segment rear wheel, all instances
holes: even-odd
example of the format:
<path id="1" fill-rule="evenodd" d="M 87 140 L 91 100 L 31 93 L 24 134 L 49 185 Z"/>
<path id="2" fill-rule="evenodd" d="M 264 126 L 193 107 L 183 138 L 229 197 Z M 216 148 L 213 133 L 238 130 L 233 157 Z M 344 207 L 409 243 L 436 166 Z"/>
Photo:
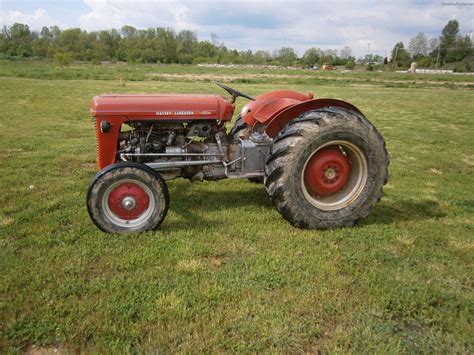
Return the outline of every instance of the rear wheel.
<path id="1" fill-rule="evenodd" d="M 139 232 L 153 229 L 159 226 L 165 217 L 169 206 L 169 194 L 165 183 L 161 177 L 151 169 L 144 165 L 135 163 L 119 163 L 106 168 L 97 174 L 94 178 L 89 189 L 87 197 L 87 203 L 89 214 L 94 223 L 103 231 L 112 233 L 133 232 Z"/>
<path id="2" fill-rule="evenodd" d="M 387 182 L 388 176 L 387 168 L 389 160 L 383 139 L 372 124 L 360 114 L 340 108 L 327 108 L 307 112 L 289 123 L 275 139 L 266 166 L 265 186 L 276 207 L 285 218 L 298 227 L 313 228 L 332 228 L 352 225 L 360 218 L 368 215 L 373 204 L 381 198 L 383 185 Z"/>

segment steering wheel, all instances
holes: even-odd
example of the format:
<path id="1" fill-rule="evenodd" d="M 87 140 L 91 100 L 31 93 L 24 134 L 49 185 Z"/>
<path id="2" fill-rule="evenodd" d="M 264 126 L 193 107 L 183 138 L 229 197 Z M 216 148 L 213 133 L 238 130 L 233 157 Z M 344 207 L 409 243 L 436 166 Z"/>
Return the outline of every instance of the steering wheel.
<path id="1" fill-rule="evenodd" d="M 232 101 L 230 102 L 234 103 L 235 102 L 237 97 L 243 97 L 253 101 L 256 99 L 246 94 L 232 88 L 228 86 L 218 82 L 215 82 L 216 86 L 217 85 L 228 92 L 228 93 L 232 95 Z"/>

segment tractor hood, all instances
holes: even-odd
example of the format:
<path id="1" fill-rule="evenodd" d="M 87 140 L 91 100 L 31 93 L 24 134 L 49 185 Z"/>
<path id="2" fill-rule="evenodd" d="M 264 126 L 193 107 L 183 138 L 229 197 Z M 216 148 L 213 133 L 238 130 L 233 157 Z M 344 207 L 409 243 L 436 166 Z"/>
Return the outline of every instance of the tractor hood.
<path id="1" fill-rule="evenodd" d="M 231 120 L 235 107 L 221 95 L 170 94 L 148 94 L 124 95 L 108 94 L 93 97 L 91 108 L 91 113 L 94 117 L 103 116 L 123 116 L 137 118 L 149 118 L 169 120 L 209 119 L 227 121 Z"/>

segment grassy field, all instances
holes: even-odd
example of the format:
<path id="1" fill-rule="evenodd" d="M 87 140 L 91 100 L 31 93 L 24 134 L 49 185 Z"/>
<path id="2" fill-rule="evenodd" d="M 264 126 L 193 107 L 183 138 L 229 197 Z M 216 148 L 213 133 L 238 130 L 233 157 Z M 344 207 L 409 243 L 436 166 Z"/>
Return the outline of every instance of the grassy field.
<path id="1" fill-rule="evenodd" d="M 156 72 L 202 74 L 211 77 L 217 72 L 212 69 L 172 66 L 126 66 L 119 70 L 143 74 L 121 87 L 116 66 L 79 69 L 56 69 L 50 65 L 0 62 L 0 353 L 58 349 L 63 352 L 231 352 L 235 351 L 330 352 L 473 353 L 474 313 L 473 273 L 474 259 L 474 92 L 471 85 L 449 83 L 474 80 L 460 77 L 424 77 L 414 84 L 413 77 L 394 74 L 350 74 L 349 80 L 337 80 L 345 74 L 325 74 L 325 81 L 315 77 L 291 79 L 240 80 L 248 71 L 218 69 L 218 74 L 236 76 L 235 87 L 253 95 L 276 88 L 290 88 L 305 92 L 312 89 L 317 97 L 332 97 L 350 101 L 361 109 L 384 135 L 391 156 L 390 177 L 385 196 L 369 217 L 354 228 L 325 231 L 297 230 L 286 222 L 272 206 L 263 187 L 243 180 L 195 183 L 181 180 L 170 181 L 171 208 L 160 230 L 136 235 L 107 235 L 100 232 L 88 218 L 84 196 L 95 171 L 95 134 L 88 110 L 91 97 L 104 92 L 221 92 L 213 84 L 180 76 L 172 80 L 149 80 L 144 74 Z M 105 80 L 82 80 L 101 74 Z M 59 70 L 62 75 L 48 75 Z"/>
<path id="2" fill-rule="evenodd" d="M 154 64 L 128 65 L 121 63 L 102 65 L 94 65 L 90 63 L 75 63 L 67 67 L 60 67 L 50 62 L 26 60 L 7 61 L 0 59 L 0 77 L 19 77 L 36 79 L 65 80 L 119 80 L 121 77 L 123 81 L 162 81 L 198 82 L 223 81 L 229 83 L 252 84 L 266 84 L 273 85 L 278 84 L 311 85 L 334 85 L 339 86 L 347 84 L 356 85 L 379 85 L 386 87 L 418 88 L 431 87 L 460 88 L 474 88 L 474 75 L 456 75 L 404 74 L 391 72 L 347 71 L 316 71 L 299 69 L 291 70 L 280 68 L 269 69 L 265 68 L 234 68 L 206 67 L 178 65 L 158 65 Z"/>

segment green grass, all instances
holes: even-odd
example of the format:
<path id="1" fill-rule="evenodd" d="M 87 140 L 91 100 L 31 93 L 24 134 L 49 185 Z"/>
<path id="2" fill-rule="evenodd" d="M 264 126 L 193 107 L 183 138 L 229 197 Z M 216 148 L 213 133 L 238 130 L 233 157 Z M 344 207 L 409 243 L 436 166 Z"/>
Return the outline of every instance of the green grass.
<path id="1" fill-rule="evenodd" d="M 260 68 L 235 68 L 201 67 L 190 65 L 176 65 L 144 64 L 130 65 L 123 63 L 103 65 L 94 65 L 90 63 L 75 62 L 66 67 L 60 67 L 51 62 L 30 60 L 0 60 L 0 77 L 17 77 L 54 80 L 60 79 L 65 80 L 111 80 L 138 81 L 151 80 L 155 81 L 188 82 L 204 81 L 209 82 L 214 80 L 247 84 L 267 84 L 271 85 L 280 84 L 306 84 L 312 87 L 322 84 L 339 86 L 343 84 L 378 85 L 390 85 L 400 87 L 435 87 L 446 86 L 450 88 L 463 88 L 474 83 L 474 75 L 450 75 L 408 74 L 389 72 L 373 72 L 313 71 L 300 69 L 296 70 Z"/>
<path id="2" fill-rule="evenodd" d="M 406 88 L 333 82 L 278 85 L 273 83 L 239 84 L 235 86 L 253 95 L 275 88 L 289 87 L 304 92 L 312 89 L 317 96 L 348 100 L 360 108 L 384 135 L 391 157 L 390 178 L 385 197 L 357 227 L 327 231 L 296 230 L 274 210 L 262 186 L 242 180 L 194 183 L 182 180 L 168 181 L 171 197 L 170 211 L 159 231 L 132 235 L 106 235 L 97 230 L 87 215 L 84 196 L 95 169 L 95 135 L 88 109 L 91 96 L 106 92 L 220 92 L 218 88 L 207 82 L 129 81 L 124 88 L 113 78 L 115 67 L 98 69 L 112 80 L 27 80 L 40 67 L 0 63 L 0 215 L 0 352 L 17 352 L 39 347 L 72 352 L 231 352 L 235 351 L 326 352 L 403 352 L 472 353 L 473 347 L 474 171 L 473 128 L 474 90 L 467 88 L 453 90 L 429 85 Z M 160 70 L 177 71 L 177 66 L 159 66 Z M 378 77 L 389 82 L 393 73 Z M 187 71 L 199 73 L 200 69 L 186 66 Z"/>

